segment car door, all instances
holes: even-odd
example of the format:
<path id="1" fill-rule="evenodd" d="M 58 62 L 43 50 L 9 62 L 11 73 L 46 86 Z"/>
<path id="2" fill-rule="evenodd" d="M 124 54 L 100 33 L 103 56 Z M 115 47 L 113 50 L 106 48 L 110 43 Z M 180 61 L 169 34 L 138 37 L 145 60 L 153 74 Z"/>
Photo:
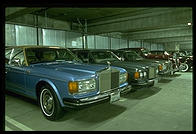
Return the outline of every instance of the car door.
<path id="1" fill-rule="evenodd" d="M 6 89 L 14 92 L 18 92 L 24 94 L 25 94 L 25 69 L 26 71 L 24 64 L 24 53 L 22 49 L 20 48 L 14 48 L 16 49 L 12 49 L 9 59 L 9 62 L 5 64 L 6 74 Z"/>

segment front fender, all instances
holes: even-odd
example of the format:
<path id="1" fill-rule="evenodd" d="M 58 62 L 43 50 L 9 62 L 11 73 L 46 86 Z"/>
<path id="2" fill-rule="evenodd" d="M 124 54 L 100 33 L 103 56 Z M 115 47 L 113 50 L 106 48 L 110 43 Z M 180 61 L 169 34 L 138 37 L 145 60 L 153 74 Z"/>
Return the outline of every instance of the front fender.
<path id="1" fill-rule="evenodd" d="M 52 81 L 48 79 L 43 78 L 39 80 L 36 85 L 41 82 L 45 82 L 49 84 L 53 89 L 56 94 L 59 101 L 61 105 L 62 106 L 63 106 L 63 102 L 57 89 L 57 88 Z"/>

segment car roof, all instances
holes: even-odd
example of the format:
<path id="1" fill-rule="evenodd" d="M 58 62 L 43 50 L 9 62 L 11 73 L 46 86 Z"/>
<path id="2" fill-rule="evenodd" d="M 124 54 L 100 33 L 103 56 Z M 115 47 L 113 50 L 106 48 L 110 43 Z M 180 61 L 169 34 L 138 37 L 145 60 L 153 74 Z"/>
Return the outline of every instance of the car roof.
<path id="1" fill-rule="evenodd" d="M 54 46 L 43 46 L 29 45 L 23 45 L 19 46 L 7 46 L 4 48 L 62 48 L 64 47 Z M 68 48 L 63 48 L 66 49 Z"/>
<path id="2" fill-rule="evenodd" d="M 109 49 L 83 49 L 79 48 L 77 49 L 71 49 L 74 51 L 89 51 L 93 52 L 102 51 L 113 51 Z"/>

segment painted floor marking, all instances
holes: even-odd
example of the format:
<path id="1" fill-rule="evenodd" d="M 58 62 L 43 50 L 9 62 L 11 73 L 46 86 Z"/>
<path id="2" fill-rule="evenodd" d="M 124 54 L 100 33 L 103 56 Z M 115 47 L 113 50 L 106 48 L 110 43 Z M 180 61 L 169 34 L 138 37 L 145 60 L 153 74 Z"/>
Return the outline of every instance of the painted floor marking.
<path id="1" fill-rule="evenodd" d="M 13 131 L 13 130 L 6 126 L 5 127 L 5 131 Z"/>
<path id="2" fill-rule="evenodd" d="M 6 121 L 7 121 L 13 125 L 14 125 L 19 128 L 25 131 L 34 131 L 32 129 L 16 121 L 15 120 L 10 118 L 11 117 L 5 116 Z"/>

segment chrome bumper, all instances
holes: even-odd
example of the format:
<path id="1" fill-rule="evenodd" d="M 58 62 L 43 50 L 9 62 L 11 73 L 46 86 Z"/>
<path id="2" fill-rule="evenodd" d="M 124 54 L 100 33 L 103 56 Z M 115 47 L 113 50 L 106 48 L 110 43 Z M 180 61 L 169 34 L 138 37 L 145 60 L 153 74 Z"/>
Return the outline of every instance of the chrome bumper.
<path id="1" fill-rule="evenodd" d="M 158 77 L 153 79 L 152 79 L 145 82 L 136 83 L 132 83 L 133 86 L 142 86 L 153 85 L 157 83 L 158 83 Z"/>
<path id="2" fill-rule="evenodd" d="M 126 86 L 122 88 L 118 88 L 112 89 L 108 91 L 106 91 L 95 96 L 91 97 L 84 98 L 80 99 L 70 99 L 64 98 L 63 101 L 64 104 L 69 106 L 73 106 L 74 107 L 87 105 L 95 103 L 109 99 L 110 99 L 110 95 L 114 93 L 118 93 L 119 92 L 124 94 L 125 93 L 126 93 L 131 90 L 130 86 L 126 85 L 128 86 Z"/>
<path id="3" fill-rule="evenodd" d="M 171 70 L 164 70 L 166 71 L 162 71 L 157 74 L 160 75 L 170 74 Z"/>
<path id="4" fill-rule="evenodd" d="M 122 88 L 121 89 L 120 93 L 123 94 L 125 94 L 129 92 L 130 90 L 131 92 L 132 86 L 130 85 L 128 85 Z"/>

